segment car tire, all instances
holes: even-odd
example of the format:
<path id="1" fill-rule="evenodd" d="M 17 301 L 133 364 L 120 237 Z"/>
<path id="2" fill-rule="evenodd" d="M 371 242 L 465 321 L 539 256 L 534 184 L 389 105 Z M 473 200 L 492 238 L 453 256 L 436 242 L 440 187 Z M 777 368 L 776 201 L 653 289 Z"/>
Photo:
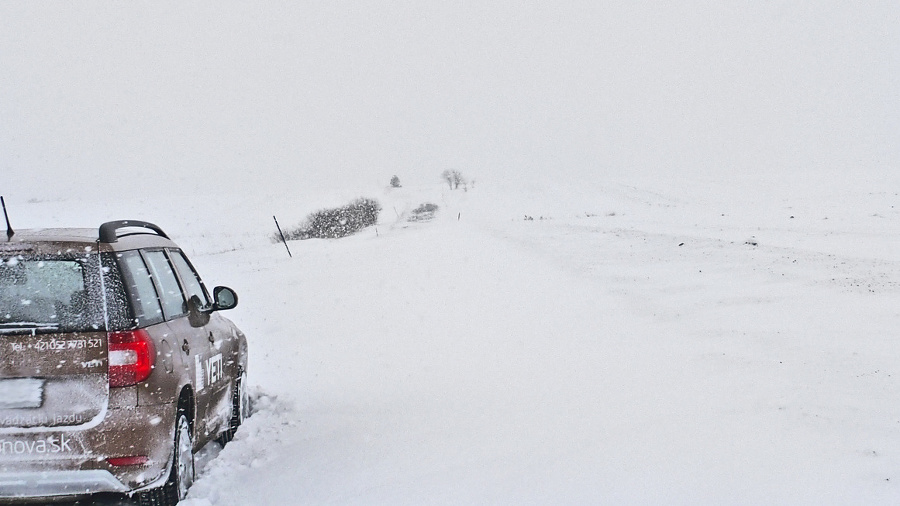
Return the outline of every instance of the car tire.
<path id="1" fill-rule="evenodd" d="M 164 486 L 137 494 L 138 503 L 142 506 L 173 506 L 186 497 L 188 491 L 194 480 L 195 474 L 192 437 L 189 423 L 186 415 L 180 412 L 177 418 L 174 445 L 174 456 L 169 477 Z"/>
<path id="2" fill-rule="evenodd" d="M 229 422 L 229 426 L 216 440 L 223 446 L 233 440 L 235 433 L 238 428 L 249 415 L 250 411 L 249 395 L 247 389 L 246 372 L 243 372 L 236 382 L 233 390 L 232 403 L 232 416 Z"/>

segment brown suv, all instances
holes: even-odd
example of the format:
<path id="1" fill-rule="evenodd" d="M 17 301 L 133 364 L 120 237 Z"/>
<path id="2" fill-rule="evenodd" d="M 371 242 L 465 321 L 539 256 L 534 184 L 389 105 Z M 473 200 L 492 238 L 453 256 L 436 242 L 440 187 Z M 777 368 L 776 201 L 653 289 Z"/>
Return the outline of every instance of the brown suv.
<path id="1" fill-rule="evenodd" d="M 234 308 L 238 300 L 231 288 L 215 287 L 211 299 L 203 282 L 179 247 L 156 225 L 138 221 L 116 221 L 94 229 L 27 230 L 9 234 L 8 242 L 0 242 L 0 503 L 43 502 L 74 499 L 104 492 L 130 494 L 142 504 L 172 505 L 184 497 L 194 478 L 193 453 L 215 438 L 226 444 L 248 412 L 246 381 L 247 347 L 245 335 L 217 311 Z"/>

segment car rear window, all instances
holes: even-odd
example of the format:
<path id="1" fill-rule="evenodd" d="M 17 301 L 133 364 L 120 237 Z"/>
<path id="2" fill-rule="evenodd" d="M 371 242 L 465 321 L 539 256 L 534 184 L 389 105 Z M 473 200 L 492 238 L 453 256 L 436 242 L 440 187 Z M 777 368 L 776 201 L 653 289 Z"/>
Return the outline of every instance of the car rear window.
<path id="1" fill-rule="evenodd" d="M 22 255 L 0 256 L 0 332 L 53 332 L 92 331 L 121 328 L 126 320 L 123 296 L 117 270 L 109 267 L 112 263 L 110 258 L 104 258 L 102 267 L 97 263 L 98 254 L 77 257 L 33 257 Z M 105 288 L 106 298 L 101 296 Z"/>

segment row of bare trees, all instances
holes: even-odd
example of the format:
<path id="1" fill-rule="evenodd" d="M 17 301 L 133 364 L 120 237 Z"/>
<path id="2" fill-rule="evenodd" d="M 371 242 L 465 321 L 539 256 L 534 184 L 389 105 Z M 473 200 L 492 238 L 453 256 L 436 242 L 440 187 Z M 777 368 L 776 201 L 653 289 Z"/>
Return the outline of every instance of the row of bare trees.
<path id="1" fill-rule="evenodd" d="M 467 182 L 463 175 L 457 170 L 454 169 L 452 170 L 449 169 L 442 172 L 441 177 L 444 181 L 448 183 L 450 189 L 458 189 L 460 185 L 463 185 L 465 189 L 465 187 Z"/>
<path id="2" fill-rule="evenodd" d="M 464 177 L 460 171 L 453 169 L 449 169 L 442 172 L 441 176 L 442 180 L 446 182 L 451 190 L 458 189 L 462 186 L 464 190 L 467 190 L 470 185 L 474 186 L 474 180 L 469 180 Z M 394 188 L 399 188 L 402 186 L 398 176 L 394 175 L 390 181 L 390 186 Z"/>

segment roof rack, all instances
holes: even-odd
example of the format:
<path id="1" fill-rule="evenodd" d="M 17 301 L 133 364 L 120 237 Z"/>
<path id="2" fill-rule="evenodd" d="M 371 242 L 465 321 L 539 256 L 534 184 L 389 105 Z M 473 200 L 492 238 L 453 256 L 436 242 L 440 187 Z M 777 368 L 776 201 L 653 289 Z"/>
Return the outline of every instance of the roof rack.
<path id="1" fill-rule="evenodd" d="M 121 220 L 103 223 L 99 228 L 99 240 L 103 243 L 116 243 L 119 237 L 140 233 L 147 234 L 152 233 L 147 231 L 134 232 L 118 235 L 119 230 L 125 228 L 141 228 L 148 229 L 160 236 L 164 238 L 169 239 L 168 235 L 158 226 L 148 222 L 133 220 Z"/>

